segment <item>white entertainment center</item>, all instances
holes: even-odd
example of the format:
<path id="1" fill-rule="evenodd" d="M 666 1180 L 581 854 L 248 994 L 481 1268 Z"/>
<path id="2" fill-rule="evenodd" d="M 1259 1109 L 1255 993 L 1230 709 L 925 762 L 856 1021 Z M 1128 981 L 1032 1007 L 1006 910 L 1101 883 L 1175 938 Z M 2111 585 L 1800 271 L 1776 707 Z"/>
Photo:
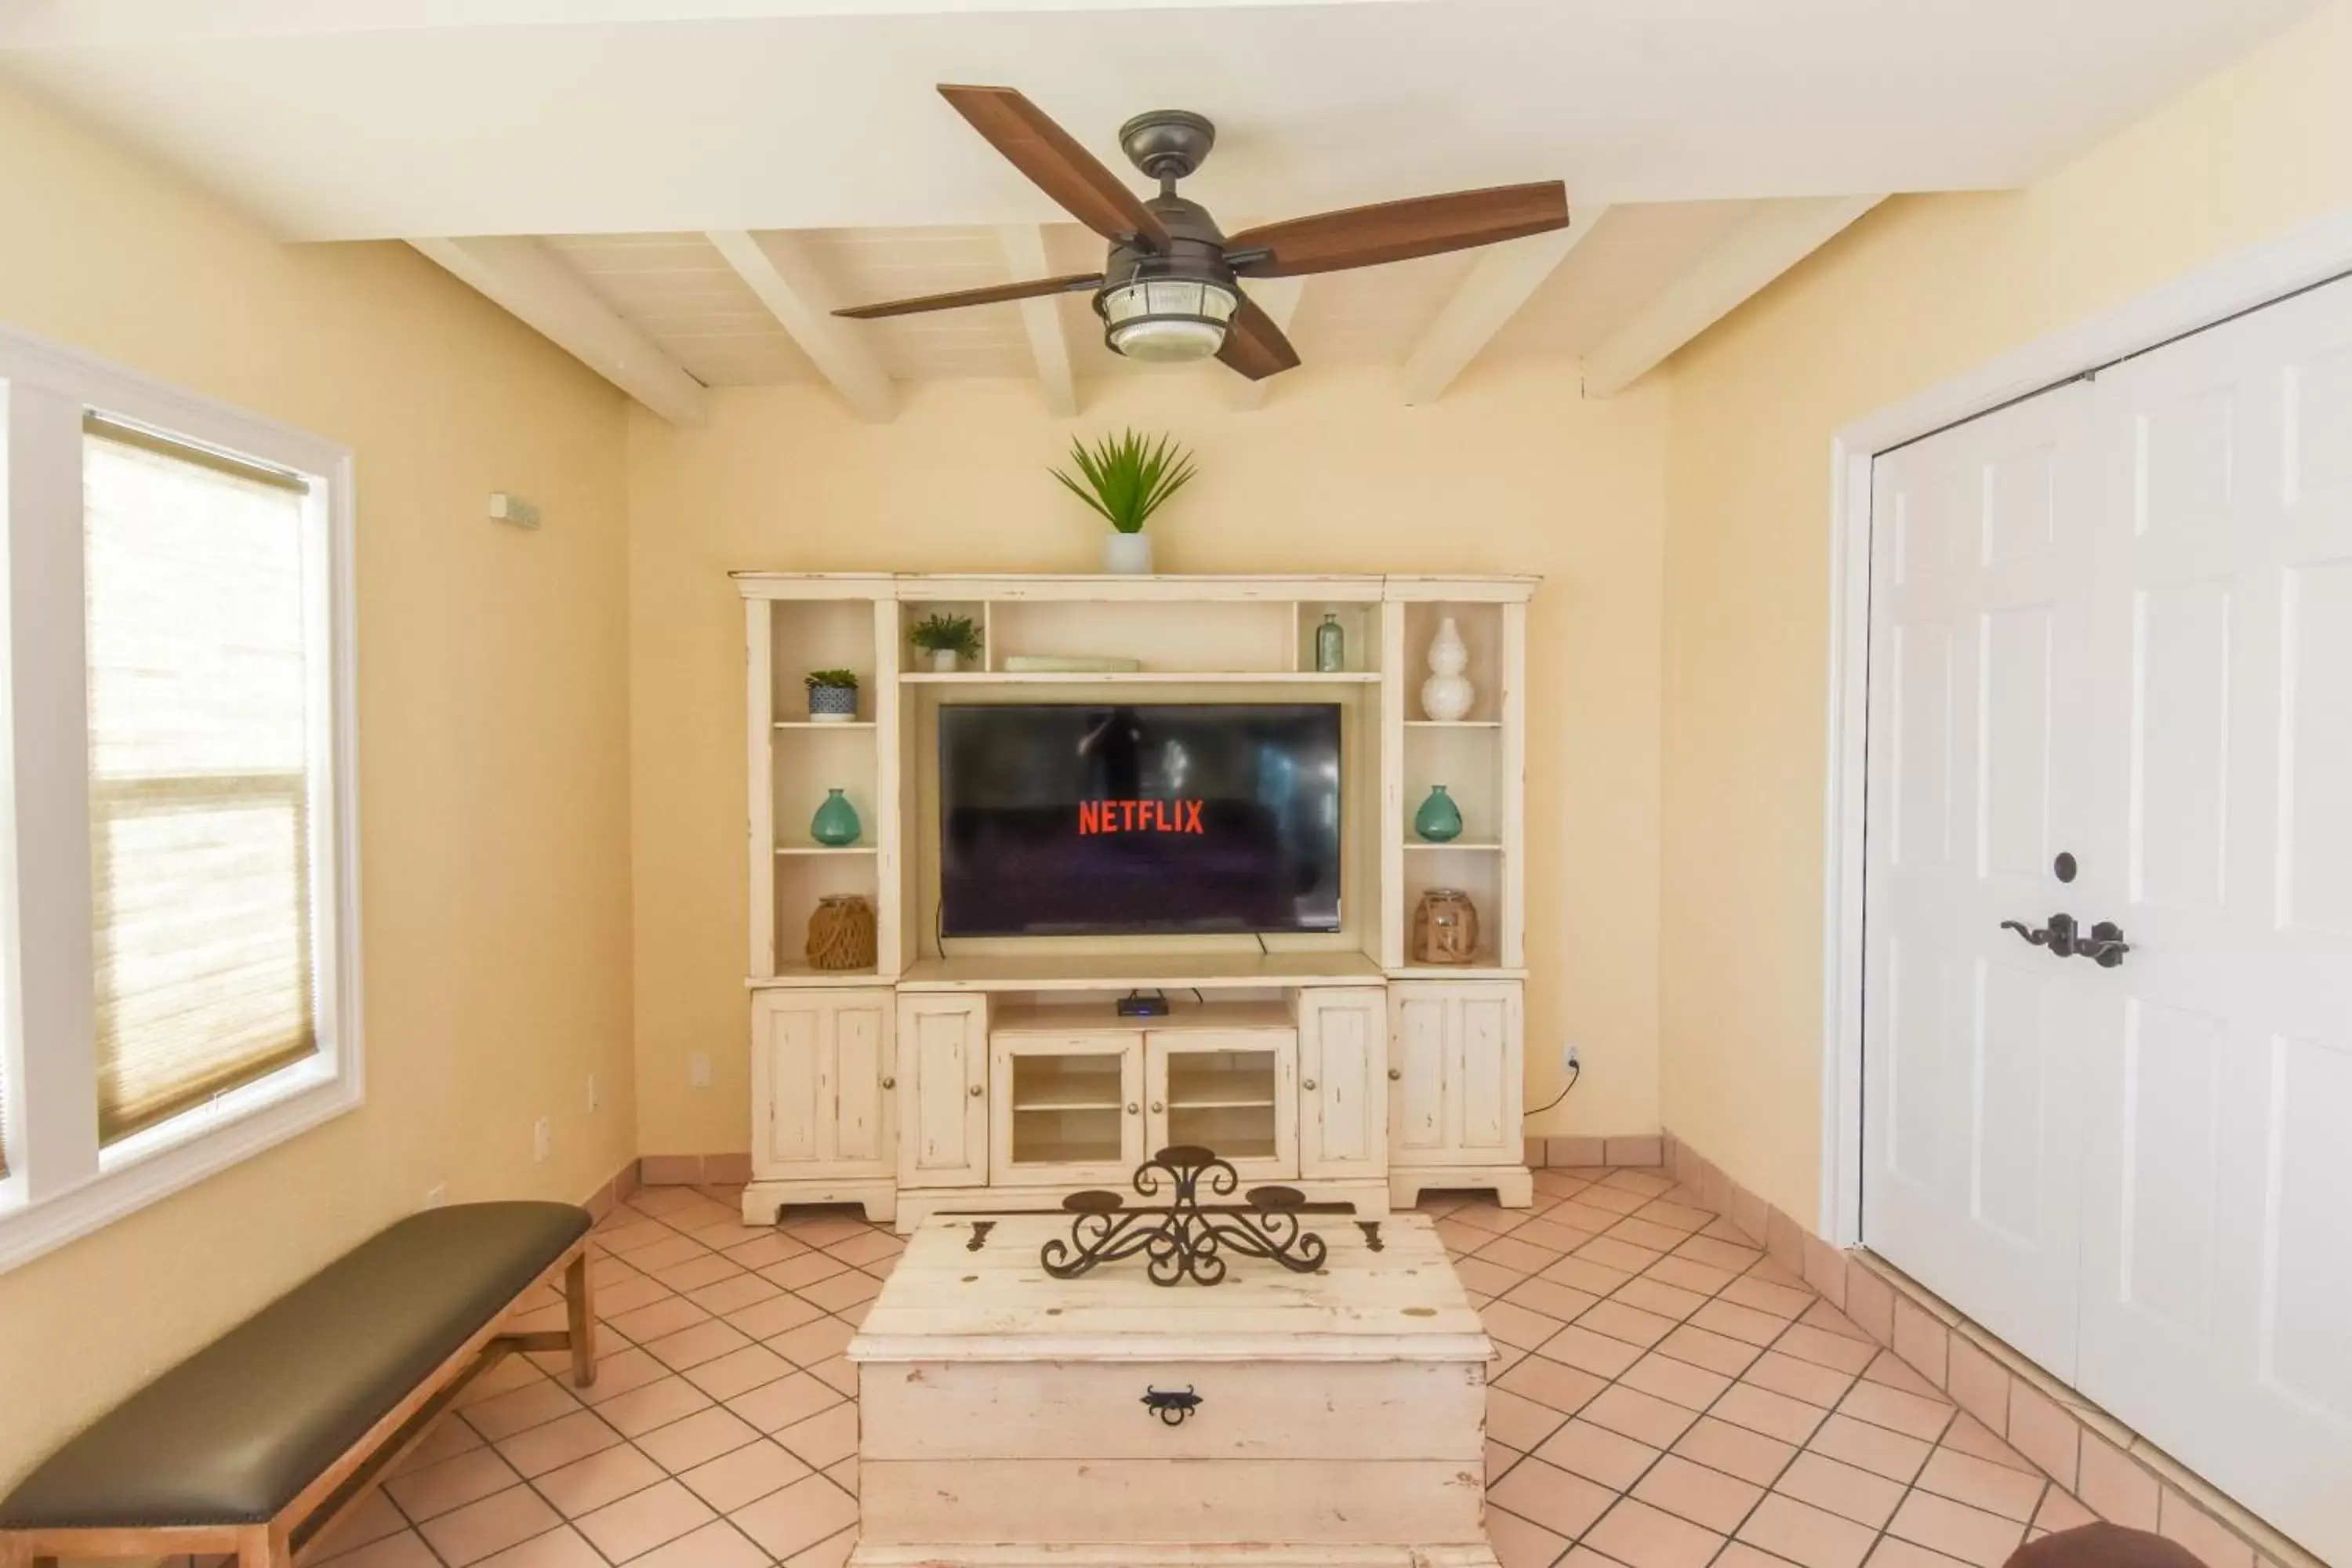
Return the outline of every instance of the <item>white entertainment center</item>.
<path id="1" fill-rule="evenodd" d="M 907 1230 L 929 1215 L 1056 1207 L 1071 1191 L 1124 1185 L 1148 1154 L 1171 1143 L 1203 1144 L 1234 1162 L 1246 1184 L 1278 1183 L 1375 1217 L 1432 1188 L 1486 1188 L 1514 1207 L 1531 1201 L 1523 1143 L 1525 622 L 1535 579 L 1512 576 L 1059 576 L 737 573 L 747 612 L 748 863 L 753 1074 L 752 1180 L 742 1198 L 746 1221 L 768 1225 L 782 1204 L 855 1203 Z M 939 710 L 945 704 L 1334 704 L 1340 713 L 1341 906 L 1339 930 L 1255 935 L 940 938 Z M 859 894 L 877 920 L 871 966 L 820 971 L 803 957 L 803 934 L 821 897 Z M 1481 937 L 1466 965 L 1413 961 L 1412 913 L 1429 889 L 1459 889 L 1475 904 Z M 1426 650 L 1449 617 L 1468 648 L 1475 699 L 1468 712 L 1439 721 L 1421 707 Z M 969 616 L 982 633 L 979 668 L 940 672 L 908 644 L 910 626 L 934 613 Z M 854 720 L 811 718 L 802 680 L 817 669 L 850 669 L 860 684 Z M 864 829 L 846 847 L 817 844 L 809 819 L 832 789 L 845 793 Z M 1440 784 L 1460 808 L 1461 834 L 1442 844 L 1414 835 L 1413 812 Z M 1043 657 L 1134 661 L 1116 673 L 1006 668 L 1009 659 Z M 1344 668 L 1318 670 L 1314 633 L 1331 616 L 1345 633 Z M 1165 1016 L 1122 1016 L 1114 1002 L 1133 992 L 1165 996 Z"/>

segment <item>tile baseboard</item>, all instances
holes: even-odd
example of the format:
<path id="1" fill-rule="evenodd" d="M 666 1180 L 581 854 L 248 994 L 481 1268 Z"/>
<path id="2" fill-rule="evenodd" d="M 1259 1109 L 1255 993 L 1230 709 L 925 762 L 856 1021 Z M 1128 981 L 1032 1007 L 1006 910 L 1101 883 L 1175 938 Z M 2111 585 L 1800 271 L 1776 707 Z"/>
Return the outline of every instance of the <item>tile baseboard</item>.
<path id="1" fill-rule="evenodd" d="M 2037 1466 L 2094 1516 L 2162 1534 L 2186 1547 L 2210 1568 L 2328 1568 L 2325 1563 L 1867 1248 L 1836 1248 L 1738 1184 L 1669 1130 L 1662 1134 L 1664 1163 L 1672 1176 L 1740 1230 L 1969 1415 Z"/>
<path id="2" fill-rule="evenodd" d="M 639 1160 L 630 1159 L 614 1175 L 582 1200 L 582 1206 L 587 1208 L 595 1221 L 600 1222 L 614 1208 L 639 1191 Z"/>
<path id="3" fill-rule="evenodd" d="M 641 1156 L 637 1163 L 640 1184 L 646 1187 L 680 1185 L 693 1186 L 738 1185 L 748 1184 L 751 1176 L 751 1159 L 748 1152 L 698 1154 L 649 1154 Z"/>
<path id="4" fill-rule="evenodd" d="M 1653 1133 L 1638 1135 L 1527 1137 L 1523 1160 L 1528 1168 L 1656 1167 L 1664 1164 L 1663 1134 Z"/>

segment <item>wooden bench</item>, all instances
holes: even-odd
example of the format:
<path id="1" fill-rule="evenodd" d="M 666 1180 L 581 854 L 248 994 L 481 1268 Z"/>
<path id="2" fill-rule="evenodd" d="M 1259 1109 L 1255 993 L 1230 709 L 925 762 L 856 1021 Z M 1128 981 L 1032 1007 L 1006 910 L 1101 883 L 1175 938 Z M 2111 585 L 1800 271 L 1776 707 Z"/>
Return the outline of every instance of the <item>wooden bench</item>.
<path id="1" fill-rule="evenodd" d="M 447 1206 L 409 1216 L 379 1234 L 158 1378 L 68 1442 L 0 1502 L 0 1568 L 48 1568 L 58 1558 L 233 1552 L 239 1568 L 289 1568 L 296 1552 L 362 1499 L 477 1375 L 512 1352 L 569 1350 L 574 1384 L 593 1383 L 595 1361 L 585 1210 L 564 1204 L 514 1202 Z M 512 1319 L 530 1309 L 533 1289 L 561 1282 L 568 1311 L 565 1330 L 517 1332 Z"/>

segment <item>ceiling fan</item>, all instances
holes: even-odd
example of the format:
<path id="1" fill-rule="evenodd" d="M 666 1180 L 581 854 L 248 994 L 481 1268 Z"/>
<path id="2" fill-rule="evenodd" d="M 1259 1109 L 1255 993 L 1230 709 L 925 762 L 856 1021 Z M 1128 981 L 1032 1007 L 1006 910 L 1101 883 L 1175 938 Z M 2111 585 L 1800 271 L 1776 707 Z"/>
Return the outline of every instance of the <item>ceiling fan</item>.
<path id="1" fill-rule="evenodd" d="M 1202 205 L 1176 195 L 1176 183 L 1197 170 L 1214 142 L 1214 126 L 1200 114 L 1160 110 L 1132 118 L 1120 128 L 1119 141 L 1130 162 L 1160 184 L 1158 195 L 1141 200 L 1024 94 L 1007 87 L 942 85 L 939 93 L 1024 174 L 1111 246 L 1104 269 L 837 310 L 839 317 L 873 319 L 1091 289 L 1111 350 L 1141 362 L 1179 362 L 1214 356 L 1255 381 L 1296 366 L 1299 357 L 1274 321 L 1239 289 L 1239 278 L 1276 278 L 1340 270 L 1466 248 L 1565 227 L 1570 222 L 1564 184 L 1557 181 L 1454 193 L 1352 208 L 1265 225 L 1226 237 Z"/>

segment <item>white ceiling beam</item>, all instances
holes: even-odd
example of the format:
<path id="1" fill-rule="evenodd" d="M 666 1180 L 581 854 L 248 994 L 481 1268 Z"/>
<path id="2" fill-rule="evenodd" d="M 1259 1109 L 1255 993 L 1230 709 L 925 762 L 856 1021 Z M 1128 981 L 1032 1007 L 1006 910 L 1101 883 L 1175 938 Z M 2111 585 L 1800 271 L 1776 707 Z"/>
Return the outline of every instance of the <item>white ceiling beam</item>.
<path id="1" fill-rule="evenodd" d="M 1056 418 L 1074 418 L 1079 408 L 1069 343 L 1063 323 L 1058 295 L 1021 300 L 1017 302 L 1049 412 Z M 1034 225 L 999 226 L 996 231 L 1013 281 L 1024 281 L 1052 277 L 1043 227 Z"/>
<path id="2" fill-rule="evenodd" d="M 1300 304 L 1307 279 L 1305 274 L 1284 278 L 1252 280 L 1244 286 L 1248 297 L 1273 321 L 1276 326 L 1287 334 Z M 1254 411 L 1262 407 L 1278 375 L 1253 381 L 1218 366 L 1218 373 L 1234 384 L 1231 406 L 1237 412 Z"/>
<path id="3" fill-rule="evenodd" d="M 1435 401 L 1576 247 L 1599 228 L 1610 208 L 1602 205 L 1573 211 L 1570 227 L 1487 247 L 1412 350 L 1403 368 L 1404 400 L 1410 405 Z"/>
<path id="4" fill-rule="evenodd" d="M 578 273 L 533 238 L 516 237 L 412 239 L 413 247 L 530 326 L 674 426 L 701 426 L 708 419 L 706 389 L 595 295 Z"/>
<path id="5" fill-rule="evenodd" d="M 1660 294 L 1583 356 L 1583 392 L 1587 398 L 1606 398 L 1625 389 L 1886 198 L 1883 195 L 1768 202 L 1675 275 Z"/>
<path id="6" fill-rule="evenodd" d="M 871 344 L 858 335 L 857 326 L 830 314 L 839 301 L 797 236 L 778 232 L 714 231 L 706 236 L 851 408 L 862 419 L 881 424 L 894 418 L 898 403 L 894 384 Z"/>

